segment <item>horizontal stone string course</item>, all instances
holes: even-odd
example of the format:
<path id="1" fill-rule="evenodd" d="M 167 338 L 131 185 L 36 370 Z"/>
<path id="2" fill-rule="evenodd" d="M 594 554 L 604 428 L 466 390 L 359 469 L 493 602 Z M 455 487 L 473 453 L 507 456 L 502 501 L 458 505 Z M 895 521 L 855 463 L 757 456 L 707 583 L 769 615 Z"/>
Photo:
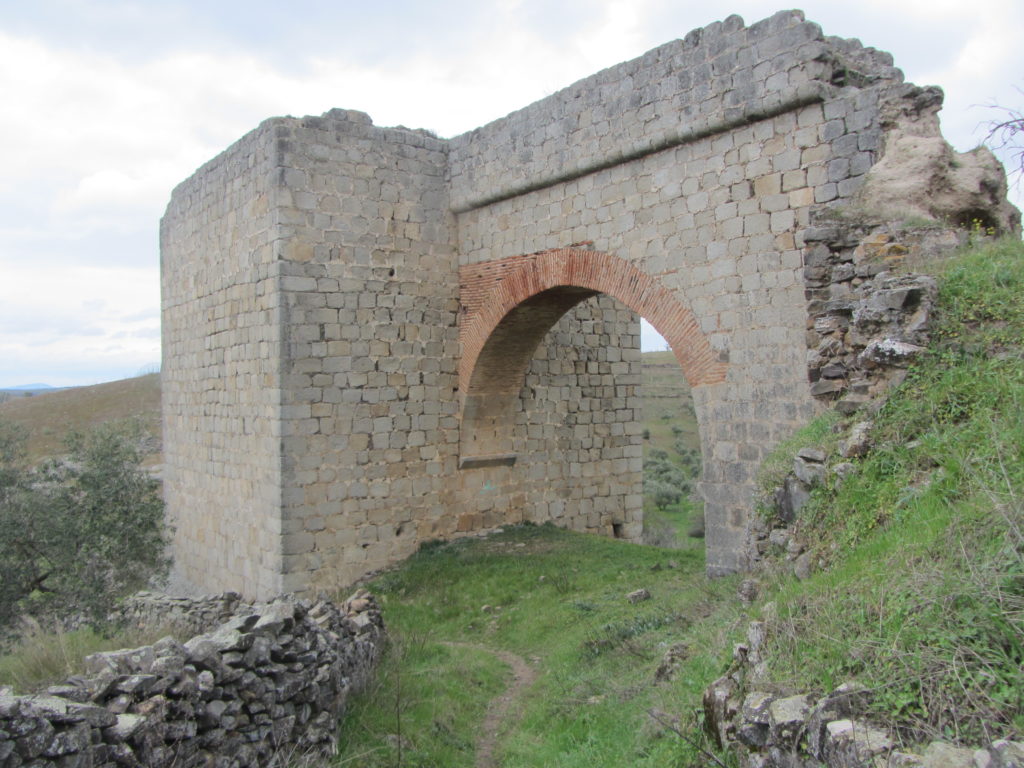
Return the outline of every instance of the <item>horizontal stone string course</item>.
<path id="1" fill-rule="evenodd" d="M 95 654 L 86 660 L 87 674 L 49 688 L 44 695 L 15 696 L 0 687 L 0 767 L 5 768 L 56 766 L 63 768 L 196 768 L 214 765 L 225 768 L 264 766 L 291 755 L 333 752 L 338 725 L 350 695 L 366 684 L 381 653 L 385 634 L 381 615 L 372 596 L 362 590 L 341 605 L 284 599 L 262 606 L 241 605 L 236 594 L 194 602 L 146 595 L 128 615 L 200 622 L 229 604 L 239 612 L 214 630 L 181 643 L 168 636 L 149 647 Z"/>

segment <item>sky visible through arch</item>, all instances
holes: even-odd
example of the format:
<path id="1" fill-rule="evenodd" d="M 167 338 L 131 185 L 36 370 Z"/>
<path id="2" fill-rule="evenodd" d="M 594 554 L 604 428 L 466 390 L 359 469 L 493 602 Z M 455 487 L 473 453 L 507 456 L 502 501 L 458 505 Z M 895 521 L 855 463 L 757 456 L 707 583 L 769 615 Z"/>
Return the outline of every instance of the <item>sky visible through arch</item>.
<path id="1" fill-rule="evenodd" d="M 424 127 L 449 137 L 499 118 L 580 79 L 735 12 L 750 24 L 781 9 L 776 3 L 746 0 L 717 5 L 689 0 L 445 0 L 429 3 L 400 0 L 376 4 L 343 0 L 281 1 L 0 0 L 0 88 L 5 100 L 0 125 L 0 388 L 39 382 L 57 386 L 91 384 L 154 369 L 160 359 L 158 223 L 174 186 L 265 118 L 276 115 L 320 114 L 335 106 L 368 112 L 376 124 Z M 1024 8 L 1019 0 L 862 0 L 857 4 L 817 0 L 802 3 L 808 19 L 820 23 L 826 34 L 852 37 L 892 53 L 910 82 L 945 88 L 944 133 L 959 151 L 971 149 L 984 137 L 984 123 L 997 115 L 983 105 L 1024 106 L 1024 47 L 1019 44 Z M 645 331 L 644 347 L 661 350 L 665 345 Z"/>

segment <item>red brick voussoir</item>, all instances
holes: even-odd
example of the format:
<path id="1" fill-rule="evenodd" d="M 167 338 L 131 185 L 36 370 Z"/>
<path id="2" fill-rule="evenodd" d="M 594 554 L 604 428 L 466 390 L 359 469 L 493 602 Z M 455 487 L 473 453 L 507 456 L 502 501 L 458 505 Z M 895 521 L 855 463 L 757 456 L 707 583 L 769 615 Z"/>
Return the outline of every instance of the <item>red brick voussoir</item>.
<path id="1" fill-rule="evenodd" d="M 575 247 L 566 247 L 467 265 L 460 268 L 460 338 L 462 353 L 459 369 L 459 390 L 465 394 L 470 393 L 478 360 L 485 346 L 492 340 L 495 331 L 516 307 L 546 291 L 568 287 L 588 290 L 612 296 L 648 320 L 668 341 L 691 387 L 724 382 L 728 365 L 721 362 L 701 331 L 693 313 L 655 279 L 625 260 L 612 254 Z M 549 317 L 543 316 L 537 322 L 549 322 Z"/>

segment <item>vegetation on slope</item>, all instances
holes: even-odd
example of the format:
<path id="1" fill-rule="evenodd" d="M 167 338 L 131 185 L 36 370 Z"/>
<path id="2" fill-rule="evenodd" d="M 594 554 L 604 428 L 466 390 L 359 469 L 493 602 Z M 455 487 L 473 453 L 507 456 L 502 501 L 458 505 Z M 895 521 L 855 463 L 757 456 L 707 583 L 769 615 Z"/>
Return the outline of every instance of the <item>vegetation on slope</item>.
<path id="1" fill-rule="evenodd" d="M 843 481 L 819 489 L 800 513 L 799 536 L 814 545 L 814 556 L 829 569 L 806 584 L 780 583 L 775 630 L 769 639 L 774 676 L 796 688 L 825 689 L 852 678 L 874 690 L 874 710 L 880 720 L 894 722 L 908 741 L 942 737 L 968 743 L 1024 735 L 1024 245 L 1003 240 L 965 255 L 950 265 L 942 284 L 935 344 L 876 418 L 872 436 L 876 446 Z M 819 421 L 803 437 L 829 438 Z"/>
<path id="2" fill-rule="evenodd" d="M 495 536 L 425 546 L 402 566 L 377 578 L 369 587 L 380 597 L 394 645 L 373 690 L 349 714 L 343 724 L 341 765 L 380 766 L 473 766 L 487 703 L 503 689 L 511 672 L 493 653 L 494 649 L 520 655 L 538 676 L 516 703 L 497 732 L 496 766 L 660 766 L 676 764 L 693 750 L 674 734 L 681 701 L 697 702 L 704 683 L 718 672 L 732 649 L 725 636 L 738 612 L 732 599 L 736 579 L 707 582 L 703 577 L 703 556 L 697 551 L 666 550 L 565 531 L 548 525 L 515 527 Z M 659 663 L 671 648 L 675 661 L 655 681 Z M 626 595 L 639 589 L 647 589 L 651 598 L 631 603 Z M 647 712 L 670 712 L 661 723 Z"/>
<path id="3" fill-rule="evenodd" d="M 703 547 L 703 505 L 695 490 L 701 467 L 700 439 L 690 388 L 673 353 L 669 351 L 643 353 L 642 358 L 644 520 L 643 543 L 666 547 L 697 548 Z"/>
<path id="4" fill-rule="evenodd" d="M 94 624 L 103 621 L 118 598 L 145 585 L 152 576 L 164 573 L 168 565 L 163 508 L 158 482 L 141 469 L 138 436 L 114 424 L 103 425 L 85 434 L 69 434 L 67 445 L 69 455 L 66 460 L 50 460 L 33 467 L 25 456 L 23 432 L 15 425 L 0 421 L 0 562 L 3 572 L 0 581 L 0 637 L 14 629 L 16 621 L 24 616 Z"/>
<path id="5" fill-rule="evenodd" d="M 160 375 L 155 373 L 128 379 L 84 387 L 78 387 L 40 394 L 30 397 L 18 397 L 0 403 L 0 419 L 20 426 L 28 435 L 26 446 L 27 458 L 33 463 L 66 453 L 65 438 L 69 431 L 84 432 L 111 421 L 134 421 L 141 425 L 144 434 L 157 438 L 161 432 L 160 397 Z"/>

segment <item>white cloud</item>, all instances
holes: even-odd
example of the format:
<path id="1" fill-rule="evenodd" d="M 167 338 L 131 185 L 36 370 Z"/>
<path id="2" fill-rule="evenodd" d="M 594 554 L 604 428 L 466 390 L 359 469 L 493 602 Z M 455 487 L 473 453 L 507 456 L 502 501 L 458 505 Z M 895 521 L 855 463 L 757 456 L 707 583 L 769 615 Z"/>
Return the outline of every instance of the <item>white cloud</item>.
<path id="1" fill-rule="evenodd" d="M 159 303 L 159 284 L 151 270 L 75 267 L 46 269 L 10 259 L 1 259 L 0 270 L 5 279 L 0 283 L 0 385 L 15 385 L 42 380 L 52 385 L 84 383 L 73 374 L 70 379 L 64 371 L 112 370 L 130 376 L 141 367 L 160 358 L 159 341 L 154 332 L 159 330 L 159 318 L 154 309 Z"/>

